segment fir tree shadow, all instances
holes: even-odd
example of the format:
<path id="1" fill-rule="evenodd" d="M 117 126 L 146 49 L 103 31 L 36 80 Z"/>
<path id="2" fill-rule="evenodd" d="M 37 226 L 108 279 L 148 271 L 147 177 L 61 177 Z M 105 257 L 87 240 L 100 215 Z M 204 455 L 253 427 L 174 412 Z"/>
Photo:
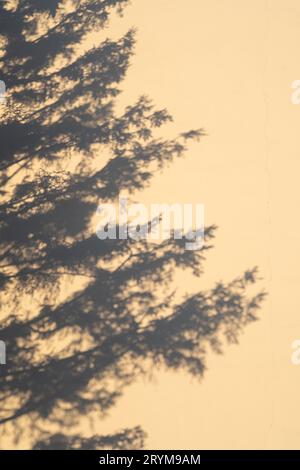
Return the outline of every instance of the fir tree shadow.
<path id="1" fill-rule="evenodd" d="M 78 53 L 79 46 L 89 32 L 103 30 L 111 12 L 126 5 L 127 0 L 73 1 L 73 8 L 66 12 L 61 1 L 22 0 L 10 10 L 6 1 L 0 7 L 0 24 L 3 37 L 2 76 L 9 91 L 0 127 L 2 200 L 0 219 L 0 279 L 4 312 L 0 332 L 0 339 L 5 341 L 8 357 L 6 366 L 0 368 L 0 423 L 4 433 L 13 427 L 16 439 L 22 439 L 25 426 L 32 425 L 32 448 L 137 448 L 143 446 L 144 433 L 140 428 L 128 429 L 110 436 L 80 436 L 72 431 L 79 419 L 87 414 L 105 416 L 128 385 L 151 368 L 185 369 L 190 374 L 201 377 L 206 369 L 205 356 L 209 347 L 220 354 L 223 341 L 237 342 L 239 332 L 256 317 L 265 293 L 248 295 L 248 286 L 256 282 L 257 270 L 251 270 L 229 283 L 218 282 L 210 291 L 201 291 L 180 301 L 174 299 L 172 280 L 177 269 L 190 269 L 195 276 L 201 276 L 206 253 L 211 247 L 215 227 L 207 227 L 205 247 L 199 251 L 185 250 L 185 240 L 170 239 L 154 244 L 144 240 L 99 240 L 92 229 L 91 221 L 99 202 L 114 200 L 124 190 L 134 193 L 144 188 L 158 169 L 185 154 L 189 140 L 202 137 L 203 130 L 185 132 L 175 139 L 163 139 L 157 136 L 159 128 L 172 119 L 166 110 L 156 110 L 145 96 L 118 114 L 114 106 L 134 48 L 134 30 L 117 41 L 105 39 L 91 49 Z M 53 425 L 67 432 L 51 432 Z"/>

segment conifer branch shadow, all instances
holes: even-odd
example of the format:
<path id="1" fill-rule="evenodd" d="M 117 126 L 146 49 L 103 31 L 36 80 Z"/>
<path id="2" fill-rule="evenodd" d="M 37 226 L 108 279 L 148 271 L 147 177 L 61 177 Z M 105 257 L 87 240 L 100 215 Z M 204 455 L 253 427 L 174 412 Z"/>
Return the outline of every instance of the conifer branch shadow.
<path id="1" fill-rule="evenodd" d="M 2 77 L 10 91 L 0 123 L 1 157 L 0 267 L 1 303 L 3 310 L 0 338 L 6 342 L 8 363 L 0 369 L 0 433 L 13 433 L 16 443 L 21 442 L 30 425 L 32 449 L 143 448 L 145 435 L 139 426 L 109 435 L 84 436 L 73 431 L 83 417 L 87 415 L 101 421 L 114 406 L 126 387 L 153 368 L 163 367 L 169 370 L 184 370 L 196 377 L 202 377 L 206 369 L 206 355 L 209 348 L 220 354 L 224 341 L 237 343 L 240 331 L 257 319 L 265 292 L 249 295 L 249 287 L 257 282 L 256 267 L 228 283 L 219 282 L 210 290 L 203 290 L 175 301 L 173 276 L 179 269 L 188 270 L 200 278 L 207 251 L 211 249 L 216 226 L 206 227 L 205 246 L 201 251 L 186 251 L 185 240 L 170 239 L 154 244 L 147 241 L 119 240 L 98 240 L 90 224 L 99 202 L 112 201 L 124 190 L 135 194 L 149 184 L 155 172 L 187 152 L 189 140 L 198 139 L 204 135 L 203 129 L 185 132 L 173 139 L 164 139 L 158 136 L 161 127 L 173 119 L 165 109 L 155 109 L 150 99 L 144 96 L 120 114 L 115 109 L 115 103 L 133 53 L 135 33 L 132 29 L 119 40 L 99 39 L 99 44 L 78 53 L 88 33 L 103 31 L 112 12 L 126 6 L 127 0 L 75 1 L 67 12 L 62 1 L 21 0 L 13 8 L 5 0 L 0 7 L 0 24 L 3 37 L 1 63 Z"/>

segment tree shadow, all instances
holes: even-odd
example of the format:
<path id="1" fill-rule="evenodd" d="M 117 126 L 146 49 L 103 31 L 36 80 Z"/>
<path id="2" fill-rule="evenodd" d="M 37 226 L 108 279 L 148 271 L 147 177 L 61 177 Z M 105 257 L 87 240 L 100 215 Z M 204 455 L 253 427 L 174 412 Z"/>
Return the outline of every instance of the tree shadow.
<path id="1" fill-rule="evenodd" d="M 71 432 L 81 416 L 105 416 L 128 385 L 152 368 L 184 369 L 192 375 L 202 377 L 206 367 L 205 358 L 208 347 L 220 354 L 224 340 L 237 342 L 239 332 L 249 323 L 255 320 L 265 293 L 248 296 L 248 286 L 257 282 L 257 269 L 250 270 L 230 283 L 218 283 L 209 291 L 201 291 L 180 301 L 175 300 L 173 278 L 178 269 L 188 269 L 200 278 L 206 253 L 211 247 L 215 227 L 207 227 L 205 246 L 200 252 L 185 250 L 185 240 L 168 239 L 154 244 L 144 240 L 98 240 L 90 223 L 99 203 L 114 200 L 124 190 L 132 193 L 144 188 L 158 169 L 185 154 L 189 140 L 202 137 L 203 130 L 185 132 L 175 139 L 163 139 L 156 135 L 160 127 L 172 119 L 166 110 L 156 110 L 148 98 L 143 97 L 119 115 L 115 109 L 115 102 L 133 52 L 134 30 L 115 42 L 107 39 L 79 54 L 78 47 L 89 32 L 103 30 L 111 12 L 126 5 L 126 0 L 75 1 L 68 12 L 61 1 L 23 0 L 10 9 L 7 1 L 0 6 L 0 23 L 3 36 L 2 76 L 9 91 L 0 129 L 2 147 L 0 167 L 3 199 L 0 208 L 0 277 L 3 311 L 0 338 L 6 342 L 7 364 L 0 368 L 0 422 L 3 433 L 13 432 L 17 443 L 31 425 L 33 449 L 60 448 L 142 448 L 145 435 L 140 428 L 127 429 L 114 435 L 86 437 Z M 52 431 L 54 426 L 67 432 Z"/>

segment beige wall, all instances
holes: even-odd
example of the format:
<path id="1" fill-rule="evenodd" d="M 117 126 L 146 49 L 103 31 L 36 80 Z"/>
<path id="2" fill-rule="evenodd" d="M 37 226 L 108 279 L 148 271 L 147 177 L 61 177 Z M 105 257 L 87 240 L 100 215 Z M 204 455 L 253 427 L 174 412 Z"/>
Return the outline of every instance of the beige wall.
<path id="1" fill-rule="evenodd" d="M 187 158 L 177 162 L 156 179 L 140 200 L 150 202 L 201 202 L 205 204 L 207 224 L 215 223 L 219 226 L 214 249 L 208 257 L 205 275 L 202 280 L 177 279 L 181 287 L 191 290 L 211 286 L 219 279 L 226 281 L 257 264 L 264 279 L 261 283 L 270 295 L 261 312 L 261 320 L 247 329 L 238 346 L 226 347 L 223 356 L 210 356 L 206 375 L 201 383 L 192 380 L 186 375 L 159 371 L 152 381 L 142 381 L 130 387 L 107 419 L 99 425 L 99 432 L 112 431 L 127 426 L 141 424 L 149 434 L 147 448 L 300 448 L 300 413 L 298 404 L 300 368 L 291 364 L 291 342 L 300 336 L 299 202 L 300 144 L 299 138 L 300 106 L 291 105 L 291 82 L 300 78 L 299 44 L 300 40 L 300 2 L 295 0 L 136 0 L 126 11 L 123 19 L 114 20 L 114 34 L 120 34 L 131 26 L 138 26 L 136 54 L 126 80 L 120 105 L 130 102 L 141 94 L 149 94 L 159 106 L 166 106 L 175 118 L 175 123 L 166 129 L 169 134 L 204 126 L 209 135 L 199 144 L 193 144 Z"/>

